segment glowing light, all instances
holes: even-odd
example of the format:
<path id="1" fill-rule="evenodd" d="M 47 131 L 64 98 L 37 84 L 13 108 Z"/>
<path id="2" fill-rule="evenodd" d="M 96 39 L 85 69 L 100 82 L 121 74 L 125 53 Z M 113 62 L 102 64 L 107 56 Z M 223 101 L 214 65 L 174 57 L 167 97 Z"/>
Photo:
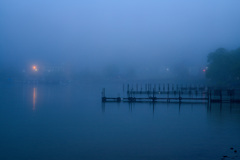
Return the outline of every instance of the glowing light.
<path id="1" fill-rule="evenodd" d="M 36 65 L 32 66 L 33 71 L 36 71 L 34 72 L 38 71 L 38 69 Z"/>
<path id="2" fill-rule="evenodd" d="M 33 110 L 37 109 L 35 108 L 36 100 L 36 88 L 33 88 Z"/>
<path id="3" fill-rule="evenodd" d="M 206 72 L 206 69 L 203 69 L 203 72 Z"/>

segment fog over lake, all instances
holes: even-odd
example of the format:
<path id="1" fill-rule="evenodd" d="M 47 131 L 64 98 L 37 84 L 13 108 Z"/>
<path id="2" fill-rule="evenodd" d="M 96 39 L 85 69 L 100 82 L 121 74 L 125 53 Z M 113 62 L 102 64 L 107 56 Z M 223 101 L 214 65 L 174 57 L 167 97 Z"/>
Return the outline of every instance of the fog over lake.
<path id="1" fill-rule="evenodd" d="M 138 75 L 151 76 L 163 68 L 173 68 L 179 64 L 183 64 L 196 70 L 206 66 L 207 54 L 221 47 L 232 49 L 239 47 L 240 37 L 240 12 L 239 8 L 240 2 L 236 0 L 190 1 L 191 0 L 176 1 L 172 0 L 168 1 L 160 1 L 154 0 L 146 1 L 142 0 L 122 1 L 111 1 L 107 0 L 99 1 L 95 0 L 89 1 L 59 1 L 55 0 L 49 1 L 34 1 L 26 0 L 22 1 L 12 0 L 1 0 L 0 5 L 0 65 L 3 67 L 12 67 L 21 70 L 26 68 L 33 64 L 44 65 L 67 65 L 78 70 L 101 73 L 108 67 L 114 66 L 120 70 L 134 70 Z"/>
<path id="2" fill-rule="evenodd" d="M 240 0 L 180 0 L 36 0 L 0 0 L 0 160 L 7 160 L 160 160 L 223 160 L 240 158 L 240 25 Z"/>

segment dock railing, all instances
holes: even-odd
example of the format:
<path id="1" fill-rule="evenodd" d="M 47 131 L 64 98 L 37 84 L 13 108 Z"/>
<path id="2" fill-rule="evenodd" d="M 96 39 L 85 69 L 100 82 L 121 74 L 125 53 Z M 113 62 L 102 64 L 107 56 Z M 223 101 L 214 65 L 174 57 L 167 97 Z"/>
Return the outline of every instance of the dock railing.
<path id="1" fill-rule="evenodd" d="M 187 102 L 194 103 L 198 102 L 203 103 L 212 103 L 216 102 L 225 103 L 240 103 L 240 90 L 228 89 L 218 89 L 210 88 L 206 86 L 202 85 L 178 85 L 171 84 L 173 85 L 167 84 L 158 85 L 154 84 L 154 85 L 150 84 L 140 85 L 136 84 L 134 89 L 133 85 L 132 85 L 131 89 L 129 84 L 127 84 L 127 90 L 125 91 L 125 85 L 123 85 L 123 92 L 127 92 L 126 93 L 127 97 L 107 97 L 105 93 L 105 88 L 103 88 L 102 93 L 102 102 L 158 102 L 166 102 L 168 103 L 173 102 L 178 103 Z"/>

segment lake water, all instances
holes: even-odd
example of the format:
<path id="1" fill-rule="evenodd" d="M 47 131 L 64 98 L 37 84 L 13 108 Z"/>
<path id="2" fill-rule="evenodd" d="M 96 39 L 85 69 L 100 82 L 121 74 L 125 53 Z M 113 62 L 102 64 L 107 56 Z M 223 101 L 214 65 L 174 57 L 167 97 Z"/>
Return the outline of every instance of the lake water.
<path id="1" fill-rule="evenodd" d="M 240 159 L 240 104 L 213 104 L 209 107 L 206 103 L 195 104 L 183 103 L 180 105 L 177 103 L 138 103 L 131 104 L 127 103 L 108 103 L 102 104 L 101 99 L 101 89 L 106 86 L 106 94 L 117 96 L 122 94 L 122 86 L 115 84 L 87 84 L 75 85 L 71 84 L 66 86 L 56 85 L 19 85 L 13 84 L 4 85 L 0 85 L 0 160 L 40 160 L 44 159 L 59 160 L 78 160 L 96 160 L 100 159 L 109 160 L 127 159 L 142 160 L 154 160 L 160 159 L 173 160 L 177 159 L 184 160 L 208 160 L 221 159 L 225 156 L 229 156 L 224 159 Z M 237 153 L 233 153 L 236 148 Z"/>

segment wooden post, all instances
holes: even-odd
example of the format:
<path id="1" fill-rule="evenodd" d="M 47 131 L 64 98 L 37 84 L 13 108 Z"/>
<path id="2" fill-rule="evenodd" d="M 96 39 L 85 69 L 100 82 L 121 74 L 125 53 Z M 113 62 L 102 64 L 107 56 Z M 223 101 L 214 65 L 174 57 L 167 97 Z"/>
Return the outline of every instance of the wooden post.
<path id="1" fill-rule="evenodd" d="M 155 94 L 154 96 L 155 89 L 153 87 L 153 94 L 152 101 L 155 101 L 155 96 L 154 98 Z"/>
<path id="2" fill-rule="evenodd" d="M 222 90 L 220 90 L 220 100 L 222 104 Z"/>
<path id="3" fill-rule="evenodd" d="M 180 104 L 182 99 L 181 95 L 181 91 L 179 91 L 179 102 Z"/>
<path id="4" fill-rule="evenodd" d="M 102 102 L 106 102 L 105 92 L 105 88 L 103 88 L 102 93 Z"/>
<path id="5" fill-rule="evenodd" d="M 209 101 L 211 105 L 212 97 L 211 99 L 212 95 L 212 92 L 210 88 L 210 93 L 209 97 L 210 95 L 209 100 Z"/>
<path id="6" fill-rule="evenodd" d="M 167 94 L 169 100 L 169 83 L 168 85 L 168 89 Z"/>
<path id="7" fill-rule="evenodd" d="M 105 88 L 103 88 L 102 91 L 102 97 L 105 97 Z"/>

